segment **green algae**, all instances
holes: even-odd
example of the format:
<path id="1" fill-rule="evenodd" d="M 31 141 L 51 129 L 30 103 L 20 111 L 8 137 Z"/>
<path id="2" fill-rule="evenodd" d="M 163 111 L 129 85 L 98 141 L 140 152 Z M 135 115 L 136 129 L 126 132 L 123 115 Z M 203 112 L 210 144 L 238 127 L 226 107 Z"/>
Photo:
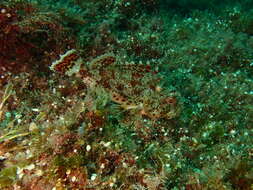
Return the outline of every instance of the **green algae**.
<path id="1" fill-rule="evenodd" d="M 1 122 L 0 127 L 12 126 L 23 130 L 11 132 L 7 130 L 1 133 L 0 145 L 10 141 L 18 143 L 24 141 L 24 147 L 33 153 L 32 160 L 39 163 L 36 169 L 40 170 L 44 163 L 45 171 L 55 169 L 41 177 L 55 185 L 58 177 L 64 179 L 67 169 L 85 168 L 84 174 L 88 173 L 87 182 L 94 176 L 103 182 L 105 189 L 132 189 L 151 188 L 148 177 L 160 176 L 163 180 L 158 189 L 252 189 L 252 120 L 253 116 L 252 103 L 252 94 L 253 82 L 252 77 L 253 47 L 251 10 L 249 10 L 250 1 L 241 2 L 237 1 L 232 2 L 200 1 L 147 1 L 143 4 L 139 1 L 49 1 L 35 2 L 39 8 L 48 11 L 55 11 L 69 34 L 77 38 L 77 46 L 81 55 L 87 62 L 106 52 L 113 51 L 122 62 L 148 63 L 161 78 L 162 88 L 180 93 L 177 100 L 181 107 L 179 116 L 169 121 L 162 119 L 151 121 L 145 117 L 139 117 L 137 113 L 130 113 L 111 101 L 107 92 L 99 88 L 87 89 L 78 78 L 58 75 L 45 70 L 38 73 L 34 70 L 26 76 L 17 75 L 11 79 L 15 93 L 9 96 L 2 105 L 4 118 Z M 16 180 L 16 159 L 13 163 L 13 167 L 0 169 L 0 188 L 7 188 L 23 179 Z M 16 115 L 22 115 L 22 126 L 13 121 Z M 25 135 L 31 128 L 31 122 L 36 130 L 31 136 Z M 8 150 L 8 146 L 3 148 L 3 158 Z M 71 179 L 66 186 L 72 187 Z M 14 101 L 19 106 L 11 106 Z M 115 179 L 119 181 L 110 186 Z M 49 60 L 56 60 L 55 56 Z M 65 137 L 70 131 L 71 135 Z M 151 10 L 151 5 L 156 5 Z"/>
<path id="2" fill-rule="evenodd" d="M 5 168 L 1 170 L 0 175 L 0 187 L 3 188 L 7 187 L 13 184 L 16 179 L 17 175 L 16 173 L 17 169 L 14 165 L 13 167 Z"/>

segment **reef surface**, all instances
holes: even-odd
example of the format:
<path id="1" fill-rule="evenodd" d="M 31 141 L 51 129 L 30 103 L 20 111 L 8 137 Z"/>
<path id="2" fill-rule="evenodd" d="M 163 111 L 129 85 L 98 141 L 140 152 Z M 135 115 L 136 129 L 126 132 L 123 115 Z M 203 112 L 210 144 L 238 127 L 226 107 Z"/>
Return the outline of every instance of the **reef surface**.
<path id="1" fill-rule="evenodd" d="M 0 2 L 0 190 L 7 190 L 240 190 L 253 190 L 253 24 L 253 1 L 183 0 L 4 0 Z"/>

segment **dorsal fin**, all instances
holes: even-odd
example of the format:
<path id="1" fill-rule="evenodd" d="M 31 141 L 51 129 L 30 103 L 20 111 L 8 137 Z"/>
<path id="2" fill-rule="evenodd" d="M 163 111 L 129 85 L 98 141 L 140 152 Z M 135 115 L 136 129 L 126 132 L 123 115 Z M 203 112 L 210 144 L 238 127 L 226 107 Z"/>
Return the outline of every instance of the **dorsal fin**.
<path id="1" fill-rule="evenodd" d="M 94 59 L 90 62 L 90 65 L 91 69 L 95 69 L 96 68 L 98 69 L 103 67 L 104 68 L 109 66 L 110 65 L 114 64 L 116 61 L 116 56 L 112 53 L 106 53 L 106 54 L 99 56 Z"/>
<path id="2" fill-rule="evenodd" d="M 72 50 L 68 50 L 65 54 L 61 55 L 60 54 L 60 59 L 54 61 L 50 67 L 51 70 L 64 74 L 71 75 L 79 71 L 80 67 L 80 62 L 81 64 L 82 60 L 75 49 L 70 49 Z"/>

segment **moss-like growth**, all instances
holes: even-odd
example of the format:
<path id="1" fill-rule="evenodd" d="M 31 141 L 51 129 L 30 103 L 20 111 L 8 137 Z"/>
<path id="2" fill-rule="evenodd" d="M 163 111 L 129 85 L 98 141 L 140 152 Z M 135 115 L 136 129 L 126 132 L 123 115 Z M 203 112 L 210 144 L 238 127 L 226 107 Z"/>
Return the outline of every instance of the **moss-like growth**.
<path id="1" fill-rule="evenodd" d="M 253 51 L 251 7 L 252 1 L 203 1 L 113 0 L 71 0 L 19 1 L 13 0 L 0 3 L 0 54 L 0 186 L 1 190 L 25 189 L 30 190 L 50 189 L 129 190 L 158 190 L 173 189 L 198 190 L 202 189 L 223 190 L 252 190 L 253 176 L 252 170 L 253 142 L 252 120 L 253 116 L 252 102 L 253 88 L 252 75 Z M 79 65 L 72 67 L 77 60 Z"/>
<path id="2" fill-rule="evenodd" d="M 17 169 L 14 165 L 13 167 L 5 168 L 2 170 L 1 169 L 0 176 L 0 187 L 3 188 L 8 187 L 14 184 L 15 179 L 16 181 L 17 176 L 16 171 L 17 173 Z"/>

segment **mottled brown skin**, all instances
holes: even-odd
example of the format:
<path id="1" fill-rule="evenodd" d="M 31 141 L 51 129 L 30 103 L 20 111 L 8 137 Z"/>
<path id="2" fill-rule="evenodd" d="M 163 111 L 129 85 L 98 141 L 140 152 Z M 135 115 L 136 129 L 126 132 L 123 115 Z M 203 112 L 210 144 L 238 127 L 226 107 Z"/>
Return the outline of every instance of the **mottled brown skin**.
<path id="1" fill-rule="evenodd" d="M 177 114 L 177 101 L 174 95 L 171 95 L 163 92 L 161 88 L 155 88 L 159 80 L 152 72 L 149 65 L 135 64 L 116 64 L 116 57 L 112 54 L 106 54 L 92 60 L 88 65 L 82 65 L 76 76 L 82 78 L 83 82 L 91 89 L 97 86 L 103 87 L 111 96 L 111 100 L 116 103 L 121 105 L 121 107 L 127 110 L 134 110 L 142 116 L 145 116 L 155 120 L 163 118 L 168 119 L 174 118 Z M 65 73 L 74 66 L 79 57 L 75 50 L 69 50 L 73 52 L 62 56 L 62 61 L 58 60 L 53 69 L 54 70 L 61 73 Z M 145 97 L 145 93 L 148 89 L 148 93 Z"/>
<path id="2" fill-rule="evenodd" d="M 64 57 L 64 58 L 60 64 L 55 65 L 54 69 L 56 69 L 54 70 L 63 74 L 75 64 L 75 60 L 76 62 L 79 57 L 77 56 L 79 55 L 72 53 L 74 54 L 70 54 L 69 56 Z"/>

